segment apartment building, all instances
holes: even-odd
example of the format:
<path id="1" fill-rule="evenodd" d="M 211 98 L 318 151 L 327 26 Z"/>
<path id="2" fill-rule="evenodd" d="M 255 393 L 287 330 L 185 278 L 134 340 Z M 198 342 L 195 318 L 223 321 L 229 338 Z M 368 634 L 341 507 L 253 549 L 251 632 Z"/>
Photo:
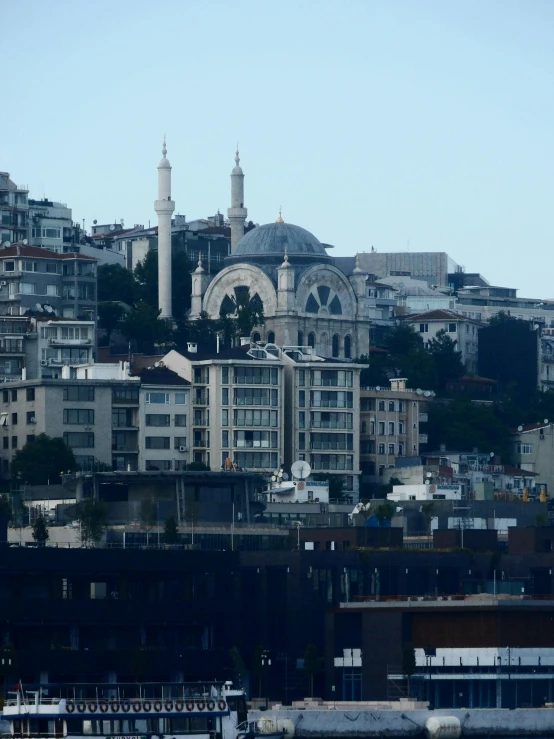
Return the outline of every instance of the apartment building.
<path id="1" fill-rule="evenodd" d="M 311 465 L 312 473 L 323 474 L 341 481 L 343 491 L 357 501 L 359 493 L 360 457 L 359 419 L 360 397 L 360 373 L 362 366 L 355 363 L 322 358 L 312 352 L 310 347 L 283 347 L 279 355 L 285 366 L 286 385 L 285 418 L 285 467 L 287 471 L 295 460 L 305 460 Z"/>
<path id="2" fill-rule="evenodd" d="M 456 350 L 461 353 L 461 359 L 469 373 L 476 374 L 478 362 L 478 333 L 483 324 L 477 321 L 450 310 L 433 310 L 418 314 L 406 316 L 402 319 L 421 334 L 425 347 L 433 339 L 435 339 L 440 331 L 444 331 L 456 344 Z"/>
<path id="3" fill-rule="evenodd" d="M 16 244 L 0 249 L 0 314 L 9 315 L 24 315 L 29 312 L 46 312 L 72 319 L 96 320 L 96 259 L 75 253 L 65 253 L 59 254 L 34 246 Z"/>
<path id="4" fill-rule="evenodd" d="M 362 473 L 362 484 L 371 486 L 381 483 L 384 470 L 395 466 L 395 460 L 400 457 L 418 457 L 420 453 L 420 445 L 427 443 L 427 435 L 420 432 L 420 424 L 427 422 L 428 418 L 423 406 L 432 398 L 432 392 L 407 389 L 405 378 L 397 378 L 390 381 L 391 388 L 362 388 L 360 394 L 360 462 Z"/>
<path id="5" fill-rule="evenodd" d="M 39 200 L 28 199 L 29 209 L 30 233 L 29 243 L 34 246 L 41 247 L 57 253 L 80 251 L 78 246 L 81 236 L 81 230 L 78 224 L 74 224 L 72 218 L 72 210 L 66 204 L 52 201 L 45 198 Z"/>
<path id="6" fill-rule="evenodd" d="M 29 239 L 29 218 L 28 189 L 24 187 L 18 187 L 10 178 L 9 172 L 0 172 L 0 244 L 20 242 Z"/>
<path id="7" fill-rule="evenodd" d="M 190 445 L 192 461 L 204 463 L 213 469 L 235 467 L 251 471 L 271 472 L 284 462 L 284 384 L 283 363 L 264 348 L 255 346 L 208 352 L 198 350 L 196 344 L 189 344 L 186 352 L 171 351 L 163 359 L 163 364 L 191 383 L 191 398 L 190 405 L 192 437 Z"/>

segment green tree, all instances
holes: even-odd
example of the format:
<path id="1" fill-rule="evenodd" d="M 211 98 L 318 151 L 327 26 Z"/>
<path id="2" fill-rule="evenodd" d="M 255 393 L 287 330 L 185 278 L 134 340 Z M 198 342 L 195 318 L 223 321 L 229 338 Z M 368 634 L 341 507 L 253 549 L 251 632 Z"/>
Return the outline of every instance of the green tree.
<path id="1" fill-rule="evenodd" d="M 33 528 L 32 534 L 33 538 L 39 546 L 45 546 L 45 545 L 49 538 L 49 534 L 46 522 L 43 516 L 38 516 L 35 521 L 32 528 Z"/>
<path id="2" fill-rule="evenodd" d="M 418 350 L 423 350 L 423 341 L 421 335 L 416 331 L 414 327 L 406 323 L 398 323 L 391 330 L 386 339 L 385 344 L 389 353 L 394 356 L 402 356 Z"/>
<path id="3" fill-rule="evenodd" d="M 131 271 L 117 264 L 107 264 L 98 266 L 97 277 L 98 302 L 121 301 L 131 306 L 135 301 L 135 296 L 136 288 L 135 279 Z"/>
<path id="4" fill-rule="evenodd" d="M 187 466 L 187 471 L 210 471 L 210 467 L 209 466 L 202 462 L 194 461 L 195 462 L 190 462 Z"/>
<path id="5" fill-rule="evenodd" d="M 13 510 L 11 505 L 6 495 L 0 495 L 0 518 L 4 518 L 8 521 L 12 520 L 13 516 Z"/>
<path id="6" fill-rule="evenodd" d="M 170 322 L 163 319 L 159 319 L 159 310 L 145 302 L 139 302 L 125 317 L 121 324 L 121 329 L 124 336 L 129 340 L 133 340 L 137 343 L 139 350 L 151 350 L 151 345 L 155 343 L 160 344 L 167 344 L 171 341 L 172 329 Z"/>
<path id="7" fill-rule="evenodd" d="M 141 525 L 149 532 L 157 522 L 157 507 L 156 503 L 152 497 L 142 499 L 140 506 L 140 517 Z"/>
<path id="8" fill-rule="evenodd" d="M 98 324 L 100 328 L 106 331 L 108 345 L 113 331 L 120 326 L 121 321 L 125 315 L 125 311 L 123 307 L 120 303 L 109 301 L 98 303 Z"/>
<path id="9" fill-rule="evenodd" d="M 227 324 L 229 333 L 234 330 L 235 337 L 245 336 L 249 337 L 254 327 L 263 325 L 265 320 L 264 313 L 263 304 L 257 293 L 252 297 L 248 288 L 235 288 L 234 296 L 230 296 L 223 302 L 220 314 L 220 318 L 223 322 L 232 317 L 233 322 Z"/>
<path id="10" fill-rule="evenodd" d="M 451 338 L 445 330 L 441 330 L 437 334 L 435 338 L 431 339 L 428 345 L 428 351 L 432 358 L 434 363 L 438 387 L 443 392 L 448 381 L 457 379 L 465 373 L 465 368 L 461 359 L 461 352 L 456 350 L 456 346 L 457 342 Z"/>
<path id="11" fill-rule="evenodd" d="M 75 459 L 72 451 L 67 447 L 62 438 L 53 438 L 43 433 L 36 436 L 34 440 L 26 443 L 21 450 L 17 450 L 13 458 L 11 466 L 12 476 L 19 479 L 24 483 L 34 485 L 53 484 L 60 482 L 60 474 L 67 471 L 73 471 L 76 467 Z"/>
<path id="12" fill-rule="evenodd" d="M 304 653 L 304 672 L 308 675 L 310 686 L 310 697 L 313 697 L 314 691 L 314 677 L 323 669 L 323 661 L 319 653 L 317 646 L 313 644 L 308 644 Z"/>
<path id="13" fill-rule="evenodd" d="M 316 481 L 327 481 L 329 485 L 329 498 L 335 500 L 339 500 L 343 498 L 344 494 L 344 480 L 339 476 L 333 474 L 329 475 L 325 473 L 313 473 L 312 478 Z"/>
<path id="14" fill-rule="evenodd" d="M 431 533 L 431 526 L 434 509 L 434 501 L 430 501 L 422 504 L 421 509 L 426 521 L 427 530 L 427 534 L 430 535 Z"/>
<path id="15" fill-rule="evenodd" d="M 175 516 L 171 515 L 166 519 L 164 526 L 164 540 L 165 544 L 169 545 L 173 545 L 178 544 L 180 540 L 178 527 L 177 522 Z"/>
<path id="16" fill-rule="evenodd" d="M 197 267 L 191 263 L 185 249 L 172 249 L 172 305 L 173 317 L 177 320 L 184 320 L 190 307 L 190 298 L 192 290 L 192 281 L 191 272 Z M 137 289 L 137 300 L 145 302 L 155 309 L 158 305 L 158 254 L 157 250 L 150 250 L 146 256 L 136 267 L 134 273 Z"/>
<path id="17" fill-rule="evenodd" d="M 517 322 L 519 320 L 516 318 L 511 316 L 507 313 L 502 310 L 495 315 L 490 317 L 487 322 L 491 325 L 497 325 L 513 321 Z"/>
<path id="18" fill-rule="evenodd" d="M 76 518 L 80 525 L 81 533 L 81 540 L 84 546 L 100 542 L 106 528 L 107 522 L 107 512 L 104 503 L 95 500 L 91 498 L 85 498 L 76 505 Z"/>
<path id="19" fill-rule="evenodd" d="M 392 517 L 394 516 L 395 508 L 394 504 L 388 501 L 385 501 L 375 508 L 374 514 L 377 518 L 381 527 L 385 521 L 391 521 Z"/>
<path id="20" fill-rule="evenodd" d="M 412 677 L 415 673 L 417 668 L 414 645 L 410 643 L 404 643 L 402 650 L 402 672 L 407 680 L 407 688 L 408 698 L 410 698 L 411 690 L 410 682 Z"/>

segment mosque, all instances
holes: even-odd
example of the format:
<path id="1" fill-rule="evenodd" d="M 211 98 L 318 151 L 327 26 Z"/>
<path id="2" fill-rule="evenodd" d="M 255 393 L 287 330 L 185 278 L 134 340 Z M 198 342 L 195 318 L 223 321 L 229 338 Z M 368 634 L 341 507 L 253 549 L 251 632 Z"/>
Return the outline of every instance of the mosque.
<path id="1" fill-rule="evenodd" d="M 231 207 L 227 210 L 231 231 L 231 251 L 222 270 L 212 277 L 200 262 L 192 275 L 191 320 L 206 312 L 214 320 L 232 304 L 232 298 L 241 291 L 249 290 L 251 300 L 262 303 L 265 319 L 264 326 L 254 328 L 251 339 L 271 342 L 283 346 L 311 346 L 321 357 L 351 359 L 369 352 L 371 301 L 367 274 L 360 268 L 358 260 L 351 274 L 345 274 L 327 253 L 328 247 L 307 230 L 284 221 L 280 212 L 276 222 L 263 225 L 245 233 L 246 210 L 244 196 L 244 176 L 237 147 L 234 167 L 231 173 Z M 164 140 L 163 157 L 158 168 L 158 199 L 155 204 L 158 215 L 159 283 L 160 287 L 159 300 L 162 317 L 171 317 L 171 247 L 170 228 L 174 204 L 171 198 L 171 173 Z"/>

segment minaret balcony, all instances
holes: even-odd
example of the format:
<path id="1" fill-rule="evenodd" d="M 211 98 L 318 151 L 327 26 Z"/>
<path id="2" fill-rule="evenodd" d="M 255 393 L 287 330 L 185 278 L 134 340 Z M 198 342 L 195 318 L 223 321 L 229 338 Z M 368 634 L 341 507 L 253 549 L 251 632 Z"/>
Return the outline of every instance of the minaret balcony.
<path id="1" fill-rule="evenodd" d="M 175 206 L 175 202 L 171 200 L 156 200 L 154 204 L 154 209 L 158 215 L 170 215 L 174 212 Z"/>

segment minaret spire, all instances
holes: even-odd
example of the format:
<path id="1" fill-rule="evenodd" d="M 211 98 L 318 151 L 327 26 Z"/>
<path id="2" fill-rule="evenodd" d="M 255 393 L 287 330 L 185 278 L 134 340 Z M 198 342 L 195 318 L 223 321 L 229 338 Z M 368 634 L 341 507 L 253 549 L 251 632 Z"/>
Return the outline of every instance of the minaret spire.
<path id="1" fill-rule="evenodd" d="M 247 215 L 247 210 L 244 206 L 244 174 L 240 164 L 239 148 L 237 143 L 235 158 L 235 166 L 232 171 L 231 176 L 231 206 L 228 210 L 228 215 L 231 231 L 231 253 L 233 253 L 236 245 L 244 234 L 244 225 Z"/>
<path id="2" fill-rule="evenodd" d="M 175 208 L 175 204 L 171 197 L 171 166 L 166 156 L 167 152 L 166 139 L 164 134 L 162 149 L 162 158 L 158 166 L 158 198 L 153 205 L 158 216 L 158 305 L 161 312 L 160 319 L 172 319 L 172 289 L 171 250 L 171 216 Z"/>

